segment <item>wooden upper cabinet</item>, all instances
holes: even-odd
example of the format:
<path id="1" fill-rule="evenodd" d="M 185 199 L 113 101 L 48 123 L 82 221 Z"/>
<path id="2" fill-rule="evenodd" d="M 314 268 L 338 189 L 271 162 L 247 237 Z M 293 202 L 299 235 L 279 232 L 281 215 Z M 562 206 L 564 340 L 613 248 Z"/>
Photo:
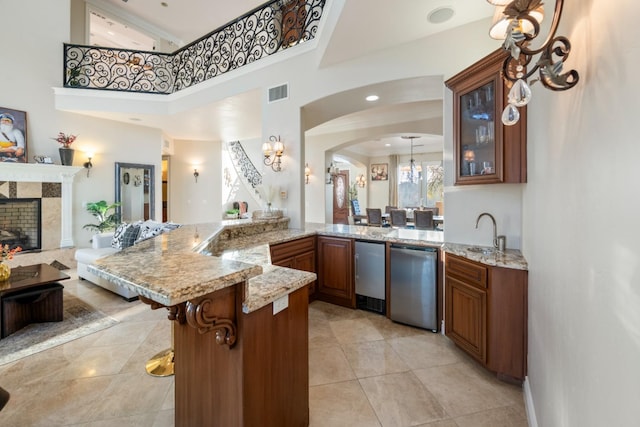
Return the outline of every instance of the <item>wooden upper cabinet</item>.
<path id="1" fill-rule="evenodd" d="M 507 97 L 509 89 L 502 78 L 502 65 L 509 53 L 501 48 L 444 82 L 453 92 L 453 111 L 454 127 L 453 131 L 455 176 L 455 185 L 473 184 L 520 183 L 526 182 L 526 130 L 527 116 L 526 107 L 519 108 L 520 120 L 513 126 L 502 125 L 501 116 L 507 102 Z"/>

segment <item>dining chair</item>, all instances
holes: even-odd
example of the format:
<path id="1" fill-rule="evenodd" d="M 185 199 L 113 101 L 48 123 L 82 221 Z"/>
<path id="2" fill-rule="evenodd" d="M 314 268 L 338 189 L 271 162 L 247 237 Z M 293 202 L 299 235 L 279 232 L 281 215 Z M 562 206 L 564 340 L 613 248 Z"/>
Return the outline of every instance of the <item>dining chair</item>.
<path id="1" fill-rule="evenodd" d="M 405 227 L 407 224 L 407 213 L 405 209 L 390 209 L 390 222 L 392 227 Z"/>
<path id="2" fill-rule="evenodd" d="M 397 209 L 397 206 L 393 206 L 387 205 L 385 208 L 385 212 L 386 214 L 390 214 L 391 210 L 393 209 Z"/>
<path id="3" fill-rule="evenodd" d="M 422 207 L 424 208 L 420 208 L 420 210 L 428 211 L 432 211 L 434 216 L 437 216 L 439 211 L 438 207 Z"/>
<path id="4" fill-rule="evenodd" d="M 434 223 L 433 219 L 434 213 L 431 209 L 426 209 L 424 210 L 417 210 L 413 212 L 414 216 L 414 223 L 416 229 L 430 229 L 430 230 L 434 229 Z"/>
<path id="5" fill-rule="evenodd" d="M 381 209 L 377 208 L 368 208 L 366 209 L 367 215 L 367 222 L 369 226 L 374 226 L 381 227 L 382 225 L 382 214 Z"/>
<path id="6" fill-rule="evenodd" d="M 362 220 L 367 218 L 363 215 L 362 214 L 359 204 L 359 201 L 356 199 L 352 199 L 351 201 L 352 215 L 354 224 L 362 224 Z"/>

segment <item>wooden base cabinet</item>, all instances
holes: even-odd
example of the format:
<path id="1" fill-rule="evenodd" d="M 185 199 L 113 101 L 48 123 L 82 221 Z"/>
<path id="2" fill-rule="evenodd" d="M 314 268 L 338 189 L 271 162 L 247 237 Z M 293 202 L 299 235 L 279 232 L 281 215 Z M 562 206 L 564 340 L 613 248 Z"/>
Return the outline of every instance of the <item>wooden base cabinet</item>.
<path id="1" fill-rule="evenodd" d="M 317 299 L 334 304 L 352 308 L 356 308 L 354 274 L 353 267 L 354 249 L 353 241 L 349 239 L 322 236 L 318 236 L 317 243 L 318 265 L 318 276 Z"/>
<path id="2" fill-rule="evenodd" d="M 527 271 L 489 266 L 447 253 L 445 260 L 445 333 L 458 346 L 503 380 L 519 382 L 523 380 L 526 374 L 527 337 Z"/>
<path id="3" fill-rule="evenodd" d="M 289 268 L 316 273 L 316 240 L 315 236 L 311 236 L 270 246 L 271 260 L 271 264 Z M 317 284 L 317 280 L 307 285 L 310 302 L 315 299 Z"/>
<path id="4" fill-rule="evenodd" d="M 175 380 L 175 427 L 305 427 L 309 425 L 308 328 L 308 299 L 306 286 L 289 294 L 287 308 L 273 315 L 273 303 L 249 314 L 242 313 L 245 283 L 241 283 L 170 308 L 170 319 L 174 320 Z M 151 306 L 159 309 L 157 304 Z"/>

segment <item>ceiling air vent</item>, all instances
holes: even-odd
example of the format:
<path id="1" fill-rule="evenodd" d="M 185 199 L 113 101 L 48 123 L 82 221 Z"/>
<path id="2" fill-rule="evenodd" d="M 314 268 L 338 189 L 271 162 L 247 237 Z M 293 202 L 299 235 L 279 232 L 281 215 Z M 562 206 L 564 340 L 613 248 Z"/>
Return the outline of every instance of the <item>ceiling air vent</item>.
<path id="1" fill-rule="evenodd" d="M 279 86 L 272 87 L 268 89 L 268 102 L 270 103 L 282 100 L 288 98 L 288 84 L 284 84 Z"/>

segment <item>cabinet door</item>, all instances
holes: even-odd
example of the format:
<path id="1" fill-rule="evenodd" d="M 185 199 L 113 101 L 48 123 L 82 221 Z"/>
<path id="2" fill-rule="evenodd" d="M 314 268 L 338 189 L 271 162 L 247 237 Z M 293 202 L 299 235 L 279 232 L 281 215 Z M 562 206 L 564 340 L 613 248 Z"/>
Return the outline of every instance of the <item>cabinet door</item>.
<path id="1" fill-rule="evenodd" d="M 319 236 L 318 241 L 318 279 L 317 298 L 327 302 L 348 307 L 355 308 L 355 295 L 353 269 L 353 244 L 351 239 L 347 239 Z"/>
<path id="2" fill-rule="evenodd" d="M 486 311 L 487 307 L 487 293 L 479 288 L 465 284 L 465 283 L 450 276 L 446 276 L 445 282 L 446 290 L 445 327 L 446 335 L 473 357 L 485 364 L 487 359 L 486 343 L 487 339 Z"/>
<path id="3" fill-rule="evenodd" d="M 311 272 L 316 272 L 316 264 L 315 260 L 316 256 L 315 251 L 310 251 L 296 256 L 294 262 L 294 268 L 300 270 Z M 311 301 L 315 299 L 316 285 L 316 280 L 308 285 L 309 295 L 309 300 Z"/>
<path id="4" fill-rule="evenodd" d="M 284 267 L 312 272 L 316 273 L 316 257 L 315 246 L 316 242 L 315 237 L 308 237 L 270 246 L 271 258 L 272 264 Z M 316 288 L 316 281 L 307 285 L 309 294 L 309 301 L 313 300 Z"/>
<path id="5" fill-rule="evenodd" d="M 504 126 L 501 121 L 502 112 L 507 103 L 508 90 L 501 76 L 502 63 L 508 54 L 503 48 L 498 50 L 469 67 L 447 81 L 446 85 L 453 91 L 454 149 L 456 176 L 455 184 L 484 184 L 510 182 L 515 183 L 526 182 L 526 107 L 519 108 L 521 119 L 514 126 Z"/>

